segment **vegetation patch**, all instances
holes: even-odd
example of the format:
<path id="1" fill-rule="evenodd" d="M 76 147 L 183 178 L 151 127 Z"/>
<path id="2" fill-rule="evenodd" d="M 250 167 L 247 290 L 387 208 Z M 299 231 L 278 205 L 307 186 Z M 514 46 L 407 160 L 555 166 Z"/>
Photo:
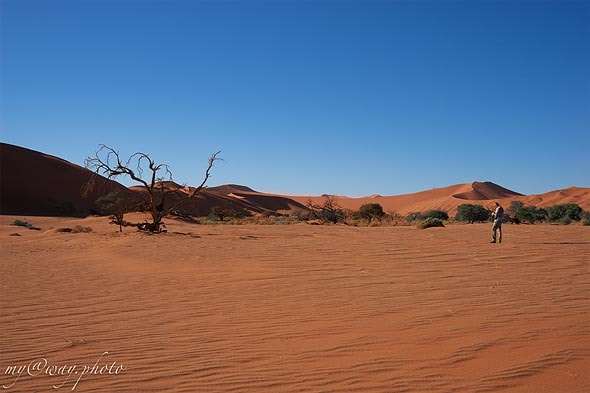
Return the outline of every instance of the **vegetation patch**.
<path id="1" fill-rule="evenodd" d="M 417 225 L 417 228 L 422 229 L 424 229 L 434 227 L 444 227 L 444 224 L 442 220 L 438 218 L 429 217 L 422 221 Z"/>
<path id="2" fill-rule="evenodd" d="M 462 222 L 467 222 L 471 224 L 475 222 L 484 222 L 489 220 L 492 212 L 480 205 L 472 204 L 463 204 L 458 207 L 457 213 L 455 217 L 456 220 Z"/>
<path id="3" fill-rule="evenodd" d="M 41 228 L 33 226 L 33 225 L 25 221 L 19 220 L 17 219 L 13 221 L 14 222 L 10 225 L 22 227 L 32 230 L 41 230 Z"/>
<path id="4" fill-rule="evenodd" d="M 85 227 L 78 225 L 71 230 L 72 233 L 88 233 L 92 232 L 92 228 L 90 227 Z"/>

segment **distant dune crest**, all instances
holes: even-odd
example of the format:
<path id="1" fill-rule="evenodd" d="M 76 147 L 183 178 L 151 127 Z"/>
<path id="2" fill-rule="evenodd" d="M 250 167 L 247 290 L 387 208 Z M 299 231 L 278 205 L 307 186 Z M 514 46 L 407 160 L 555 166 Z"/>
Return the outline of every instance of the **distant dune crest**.
<path id="1" fill-rule="evenodd" d="M 60 158 L 10 144 L 0 143 L 0 214 L 52 216 L 85 216 L 99 209 L 95 201 L 112 190 L 136 198 L 146 192 L 143 187 L 135 186 L 127 188 L 117 182 L 102 178 L 101 187 L 88 197 L 83 199 L 80 190 L 92 174 L 89 170 Z M 451 215 L 455 215 L 458 206 L 464 203 L 480 204 L 490 208 L 493 200 L 498 200 L 507 208 L 514 199 L 539 208 L 564 203 L 575 203 L 586 210 L 590 210 L 590 188 L 572 187 L 536 195 L 524 195 L 488 181 L 476 182 L 465 184 L 458 184 L 404 195 L 386 196 L 375 194 L 363 198 L 336 197 L 337 203 L 346 209 L 357 210 L 364 204 L 379 203 L 386 211 L 405 215 L 412 212 L 423 212 L 435 209 L 447 211 Z M 242 185 L 228 184 L 206 188 L 191 203 L 191 210 L 199 215 L 208 215 L 211 209 L 216 206 L 246 214 L 272 212 L 287 213 L 305 209 L 309 200 L 317 204 L 323 203 L 326 195 L 316 196 L 296 196 L 267 194 Z M 169 203 L 185 195 L 194 188 L 172 182 L 163 182 L 164 190 L 171 191 Z"/>
<path id="2" fill-rule="evenodd" d="M 523 196 L 523 194 L 518 193 L 503 187 L 491 182 L 476 182 L 471 183 L 472 189 L 468 191 L 459 193 L 452 195 L 455 198 L 466 200 L 490 200 L 501 199 L 518 196 Z"/>

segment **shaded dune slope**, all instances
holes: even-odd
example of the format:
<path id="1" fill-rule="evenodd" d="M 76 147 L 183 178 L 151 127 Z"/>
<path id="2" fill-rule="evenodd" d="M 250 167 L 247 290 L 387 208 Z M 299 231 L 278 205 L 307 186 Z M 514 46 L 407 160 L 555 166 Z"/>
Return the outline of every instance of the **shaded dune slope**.
<path id="1" fill-rule="evenodd" d="M 491 182 L 473 182 L 469 191 L 459 193 L 452 195 L 455 198 L 467 200 L 485 200 L 500 199 L 524 195 L 500 186 Z"/>
<path id="2" fill-rule="evenodd" d="M 28 149 L 0 142 L 0 214 L 54 216 L 64 216 L 83 217 L 100 208 L 94 203 L 99 197 L 113 191 L 129 194 L 129 190 L 118 183 L 99 176 L 95 190 L 83 198 L 81 190 L 91 177 L 92 172 L 84 168 L 59 158 Z"/>
<path id="3" fill-rule="evenodd" d="M 176 210 L 181 213 L 189 214 L 197 216 L 207 216 L 215 206 L 223 209 L 232 210 L 243 215 L 248 215 L 267 212 L 272 213 L 286 213 L 295 210 L 306 210 L 305 206 L 287 197 L 271 195 L 258 192 L 244 186 L 234 185 L 222 185 L 224 186 L 210 187 L 201 190 L 195 197 L 180 204 Z M 172 182 L 165 182 L 165 190 L 171 192 L 166 198 L 166 205 L 171 206 L 194 191 L 193 187 L 182 186 Z M 130 189 L 144 195 L 144 200 L 147 196 L 144 187 L 135 186 Z"/>

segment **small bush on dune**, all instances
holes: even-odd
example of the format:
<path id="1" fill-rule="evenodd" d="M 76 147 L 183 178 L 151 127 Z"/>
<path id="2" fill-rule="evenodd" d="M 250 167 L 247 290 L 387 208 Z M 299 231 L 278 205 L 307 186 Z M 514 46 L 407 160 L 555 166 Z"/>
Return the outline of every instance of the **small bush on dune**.
<path id="1" fill-rule="evenodd" d="M 424 219 L 424 217 L 421 212 L 410 212 L 406 217 L 406 221 L 410 223 L 413 222 Z"/>
<path id="2" fill-rule="evenodd" d="M 13 221 L 14 222 L 10 225 L 24 227 L 33 230 L 41 230 L 41 228 L 33 226 L 33 225 L 25 221 L 19 220 L 17 219 Z"/>
<path id="3" fill-rule="evenodd" d="M 78 225 L 72 229 L 72 233 L 88 233 L 92 232 L 92 228 L 90 227 L 85 227 Z"/>
<path id="4" fill-rule="evenodd" d="M 417 225 L 417 228 L 422 229 L 424 229 L 432 227 L 444 227 L 444 224 L 442 220 L 438 218 L 429 217 L 421 222 Z"/>
<path id="5" fill-rule="evenodd" d="M 26 227 L 28 228 L 31 224 L 28 223 L 28 222 L 16 219 L 16 221 L 15 219 L 11 225 L 15 226 Z"/>

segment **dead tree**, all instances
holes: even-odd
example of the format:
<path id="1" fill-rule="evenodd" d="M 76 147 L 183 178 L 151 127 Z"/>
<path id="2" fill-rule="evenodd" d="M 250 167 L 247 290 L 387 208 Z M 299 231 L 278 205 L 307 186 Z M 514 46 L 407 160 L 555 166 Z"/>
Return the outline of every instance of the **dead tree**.
<path id="1" fill-rule="evenodd" d="M 219 151 L 213 154 L 209 159 L 203 180 L 199 186 L 188 190 L 183 197 L 178 199 L 171 204 L 166 204 L 166 199 L 169 194 L 174 191 L 171 187 L 166 187 L 165 182 L 173 182 L 172 174 L 167 164 L 155 162 L 149 155 L 139 152 L 130 156 L 127 160 L 123 161 L 117 151 L 108 146 L 101 144 L 94 157 L 88 157 L 85 161 L 85 167 L 95 172 L 86 186 L 86 191 L 92 190 L 98 178 L 98 174 L 110 179 L 115 179 L 120 176 L 126 176 L 141 185 L 147 193 L 148 197 L 147 204 L 152 221 L 134 224 L 138 229 L 153 233 L 162 232 L 165 227 L 162 221 L 167 215 L 188 200 L 196 196 L 206 185 L 215 161 L 220 160 Z M 144 177 L 144 172 L 148 173 Z"/>
<path id="2" fill-rule="evenodd" d="M 325 199 L 323 204 L 321 205 L 314 204 L 311 199 L 307 201 L 307 206 L 311 211 L 312 216 L 317 219 L 323 222 L 330 222 L 335 224 L 339 222 L 344 220 L 344 211 L 337 202 L 336 197 L 332 195 L 323 195 Z"/>

